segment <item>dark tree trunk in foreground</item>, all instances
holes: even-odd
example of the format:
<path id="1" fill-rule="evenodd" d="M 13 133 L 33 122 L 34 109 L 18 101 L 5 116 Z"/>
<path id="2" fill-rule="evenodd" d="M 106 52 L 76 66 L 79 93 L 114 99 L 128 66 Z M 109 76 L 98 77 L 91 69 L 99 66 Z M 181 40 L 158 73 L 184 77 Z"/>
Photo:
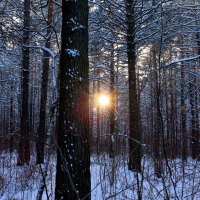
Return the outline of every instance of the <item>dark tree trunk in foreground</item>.
<path id="1" fill-rule="evenodd" d="M 138 171 L 138 173 L 141 169 L 141 150 L 140 141 L 139 110 L 138 96 L 137 92 L 136 75 L 136 54 L 135 49 L 136 51 L 135 42 L 135 30 L 134 7 L 135 3 L 134 0 L 127 0 L 126 3 L 126 10 L 127 32 L 127 50 L 128 62 L 129 84 L 129 106 L 130 128 L 129 149 L 129 169 L 131 170 Z"/>
<path id="2" fill-rule="evenodd" d="M 59 105 L 58 136 L 57 159 L 57 168 L 56 181 L 55 198 L 56 200 L 67 199 L 71 200 L 82 199 L 90 199 L 90 153 L 88 137 L 89 137 L 89 84 L 88 73 L 89 69 L 88 56 L 88 1 L 86 0 L 67 1 L 63 0 L 62 3 L 62 11 L 63 17 L 61 38 L 62 36 L 61 47 L 61 52 L 59 70 L 60 94 Z"/>
<path id="3" fill-rule="evenodd" d="M 20 140 L 18 152 L 19 154 L 18 161 L 18 165 L 23 165 L 26 163 L 28 164 L 30 160 L 30 146 L 29 125 L 29 76 L 29 47 L 27 47 L 29 44 L 29 38 L 30 18 L 30 0 L 24 0 L 24 19 L 23 26 L 22 55 L 22 88 L 21 86 L 22 94 L 21 112 L 20 129 Z"/>
<path id="4" fill-rule="evenodd" d="M 48 52 L 44 51 L 43 58 L 43 63 L 42 82 L 40 106 L 39 124 L 37 132 L 38 139 L 37 142 L 37 163 L 43 163 L 44 159 L 44 147 L 46 131 L 45 129 L 46 115 L 46 110 L 47 96 L 48 86 L 49 68 L 50 56 Z M 46 33 L 47 39 L 45 46 L 45 47 L 49 49 L 50 48 L 51 30 L 51 25 L 53 21 L 53 1 L 51 0 L 49 2 L 48 8 L 47 31 Z"/>

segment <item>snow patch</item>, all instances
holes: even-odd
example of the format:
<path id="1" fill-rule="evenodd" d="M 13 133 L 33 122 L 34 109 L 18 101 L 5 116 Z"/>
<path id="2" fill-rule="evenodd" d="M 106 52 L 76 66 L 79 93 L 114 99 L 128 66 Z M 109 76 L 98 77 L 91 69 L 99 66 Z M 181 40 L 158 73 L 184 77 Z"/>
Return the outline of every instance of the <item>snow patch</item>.
<path id="1" fill-rule="evenodd" d="M 66 49 L 67 54 L 73 57 L 80 56 L 80 54 L 79 50 L 73 49 Z"/>

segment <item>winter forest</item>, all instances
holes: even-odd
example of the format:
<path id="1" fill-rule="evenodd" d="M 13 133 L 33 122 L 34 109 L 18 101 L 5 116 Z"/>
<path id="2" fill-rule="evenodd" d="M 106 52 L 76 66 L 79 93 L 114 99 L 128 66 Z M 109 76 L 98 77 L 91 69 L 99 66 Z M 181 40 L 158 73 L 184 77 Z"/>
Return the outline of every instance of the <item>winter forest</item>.
<path id="1" fill-rule="evenodd" d="M 200 0 L 61 0 L 0 0 L 0 200 L 173 200 L 200 200 L 200 195 L 200 9 Z"/>

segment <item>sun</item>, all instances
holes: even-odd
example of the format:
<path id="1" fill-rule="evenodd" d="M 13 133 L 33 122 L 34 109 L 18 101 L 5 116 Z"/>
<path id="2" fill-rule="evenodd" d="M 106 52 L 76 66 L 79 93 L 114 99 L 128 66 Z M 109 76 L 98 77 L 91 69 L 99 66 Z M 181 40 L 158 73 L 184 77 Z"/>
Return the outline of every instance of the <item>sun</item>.
<path id="1" fill-rule="evenodd" d="M 99 105 L 104 106 L 109 106 L 110 100 L 108 96 L 103 94 L 101 94 L 98 99 L 98 101 Z"/>

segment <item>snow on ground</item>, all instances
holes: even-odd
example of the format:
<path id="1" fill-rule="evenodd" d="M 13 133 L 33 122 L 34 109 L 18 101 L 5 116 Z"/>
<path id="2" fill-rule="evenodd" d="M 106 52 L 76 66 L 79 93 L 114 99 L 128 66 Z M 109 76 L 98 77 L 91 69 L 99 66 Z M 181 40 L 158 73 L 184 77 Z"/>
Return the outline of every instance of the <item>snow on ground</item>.
<path id="1" fill-rule="evenodd" d="M 160 179 L 155 176 L 154 164 L 153 159 L 146 156 L 142 161 L 142 167 L 143 169 L 141 174 L 129 171 L 127 167 L 127 156 L 116 156 L 111 158 L 106 154 L 102 154 L 100 155 L 93 155 L 91 158 L 91 192 L 92 200 L 125 200 L 138 199 L 138 195 L 142 193 L 142 199 L 153 200 L 175 199 L 196 200 L 200 199 L 200 162 L 189 158 L 186 163 L 180 160 L 181 159 L 168 160 L 169 168 L 167 168 L 166 162 L 163 161 L 163 165 L 164 171 Z M 35 200 L 37 194 L 41 172 L 40 166 L 35 166 L 35 156 L 32 156 L 29 167 L 28 165 L 21 167 L 16 166 L 17 158 L 16 153 L 10 154 L 5 152 L 0 154 L 0 200 Z M 56 161 L 55 156 L 52 156 L 49 166 L 49 170 L 47 180 L 46 179 L 48 193 L 50 200 L 54 200 L 55 175 Z M 45 191 L 43 194 L 43 200 L 47 200 Z"/>

